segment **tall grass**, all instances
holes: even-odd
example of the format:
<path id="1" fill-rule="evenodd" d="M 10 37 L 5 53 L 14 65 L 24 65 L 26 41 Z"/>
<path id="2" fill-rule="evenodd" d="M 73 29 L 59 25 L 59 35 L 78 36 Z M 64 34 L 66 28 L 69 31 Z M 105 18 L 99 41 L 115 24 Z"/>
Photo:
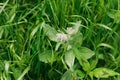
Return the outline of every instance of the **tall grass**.
<path id="1" fill-rule="evenodd" d="M 120 80 L 120 75 L 113 76 L 117 74 L 112 74 L 108 71 L 110 70 L 119 74 L 120 70 L 120 31 L 120 14 L 119 16 L 120 10 L 120 0 L 1 0 L 0 3 L 0 80 L 61 80 L 97 80 L 95 79 L 104 80 Z M 80 27 L 75 35 L 72 36 L 74 39 L 67 43 L 60 43 L 55 41 L 55 33 L 63 33 L 67 34 L 65 30 L 69 27 L 76 27 Z M 105 77 L 103 76 L 97 77 L 93 74 L 94 77 L 91 76 L 93 70 L 95 73 L 95 70 L 101 68 L 105 68 L 105 70 L 109 73 L 105 76 L 109 76 L 111 74 L 111 77 Z M 91 55 L 91 56 L 84 60 L 88 63 L 82 64 L 80 59 L 84 59 L 80 55 L 80 52 L 76 50 L 80 50 L 83 49 L 83 53 L 87 53 Z M 74 55 L 70 52 L 67 51 L 67 47 L 70 43 L 75 49 L 73 49 Z M 86 67 L 89 63 L 91 67 L 89 71 L 88 67 Z M 72 71 L 69 64 L 69 63 L 72 64 Z M 76 56 L 71 58 L 71 55 Z M 95 53 L 93 56 L 91 53 Z M 97 72 L 100 74 L 100 71 Z M 72 77 L 71 75 L 72 72 Z"/>

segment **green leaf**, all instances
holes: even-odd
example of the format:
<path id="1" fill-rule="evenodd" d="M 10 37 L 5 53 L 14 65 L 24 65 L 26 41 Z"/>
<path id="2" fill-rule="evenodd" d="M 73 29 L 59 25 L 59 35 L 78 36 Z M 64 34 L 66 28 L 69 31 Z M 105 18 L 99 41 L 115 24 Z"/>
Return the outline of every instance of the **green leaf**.
<path id="1" fill-rule="evenodd" d="M 107 12 L 107 14 L 110 18 L 114 19 L 115 22 L 118 23 L 120 22 L 120 14 L 119 16 L 120 12 L 119 10 L 109 10 L 111 11 Z"/>
<path id="2" fill-rule="evenodd" d="M 75 34 L 70 37 L 69 43 L 73 46 L 80 47 L 82 43 L 83 39 L 83 37 L 82 33 L 78 32 L 80 33 Z"/>
<path id="3" fill-rule="evenodd" d="M 23 78 L 25 75 L 26 74 L 27 74 L 30 69 L 29 65 L 25 70 L 24 68 L 24 70 L 20 76 L 19 76 L 17 80 L 23 80 Z"/>
<path id="4" fill-rule="evenodd" d="M 56 44 L 55 51 L 57 51 L 62 43 L 60 42 L 59 42 Z"/>
<path id="5" fill-rule="evenodd" d="M 4 65 L 5 66 L 3 61 L 1 59 L 0 64 L 0 71 L 1 73 L 4 69 Z"/>
<path id="6" fill-rule="evenodd" d="M 85 47 L 80 47 L 79 50 L 79 54 L 82 54 L 86 59 L 90 59 L 95 53 L 91 50 Z"/>
<path id="7" fill-rule="evenodd" d="M 84 71 L 76 70 L 75 71 L 79 79 L 83 79 L 85 77 L 85 73 L 82 72 Z"/>
<path id="8" fill-rule="evenodd" d="M 2 11 L 4 11 L 5 8 L 9 1 L 10 0 L 6 0 L 6 1 L 0 9 L 0 13 L 1 15 Z"/>
<path id="9" fill-rule="evenodd" d="M 93 76 L 95 76 L 97 78 L 108 78 L 109 76 L 113 76 L 118 75 L 120 74 L 112 70 L 105 68 L 95 68 L 97 69 L 93 70 Z"/>
<path id="10" fill-rule="evenodd" d="M 43 53 L 39 54 L 39 60 L 42 62 L 47 63 L 51 62 L 52 54 L 53 53 L 49 50 L 44 51 Z"/>
<path id="11" fill-rule="evenodd" d="M 95 68 L 98 62 L 98 57 L 94 57 L 96 58 L 92 58 L 92 60 L 90 64 L 91 66 L 91 70 Z"/>
<path id="12" fill-rule="evenodd" d="M 111 31 L 113 30 L 109 27 L 103 24 L 97 24 L 97 26 L 99 26 L 110 31 Z"/>
<path id="13" fill-rule="evenodd" d="M 70 50 L 66 52 L 65 55 L 65 61 L 67 65 L 68 65 L 70 69 L 73 67 L 75 58 L 75 55 L 74 55 L 72 50 Z"/>
<path id="14" fill-rule="evenodd" d="M 9 71 L 9 69 L 10 65 L 8 61 L 5 61 L 5 70 L 7 74 Z"/>
<path id="15" fill-rule="evenodd" d="M 114 50 L 114 49 L 111 45 L 104 43 L 100 43 L 100 45 L 99 43 L 97 47 L 103 46 L 111 49 Z"/>
<path id="16" fill-rule="evenodd" d="M 61 80 L 74 80 L 72 76 L 72 72 L 69 70 L 65 72 L 62 77 Z"/>
<path id="17" fill-rule="evenodd" d="M 81 56 L 81 60 L 80 58 L 79 61 L 84 71 L 90 72 L 89 71 L 91 70 L 89 62 L 88 62 L 86 58 L 85 60 L 85 58 Z"/>
<path id="18" fill-rule="evenodd" d="M 79 22 L 73 23 L 73 28 L 75 31 L 76 34 L 79 30 L 81 23 L 81 21 L 77 21 Z"/>
<path id="19" fill-rule="evenodd" d="M 75 55 L 75 56 L 78 60 L 84 71 L 90 71 L 90 66 L 89 61 L 88 63 L 86 56 L 85 58 L 84 54 L 81 53 L 78 49 L 74 48 L 73 51 Z"/>
<path id="20" fill-rule="evenodd" d="M 47 24 L 43 23 L 42 25 L 43 29 L 44 32 L 49 39 L 53 41 L 57 42 L 57 37 L 56 36 L 57 32 L 54 27 L 52 27 Z"/>
<path id="21" fill-rule="evenodd" d="M 91 73 L 90 71 L 88 75 L 90 76 L 91 80 L 93 80 L 93 72 L 91 70 Z"/>
<path id="22" fill-rule="evenodd" d="M 0 40 L 2 38 L 4 31 L 4 30 L 1 26 L 0 31 Z"/>
<path id="23" fill-rule="evenodd" d="M 21 68 L 18 68 L 12 67 L 13 75 L 15 80 L 19 79 L 18 78 L 22 73 L 22 72 Z"/>
<path id="24" fill-rule="evenodd" d="M 118 65 L 119 67 L 120 65 L 120 54 L 115 60 L 115 61 Z"/>
<path id="25" fill-rule="evenodd" d="M 36 26 L 30 34 L 30 40 L 34 37 L 35 33 L 39 30 L 40 26 L 39 24 L 38 26 Z"/>

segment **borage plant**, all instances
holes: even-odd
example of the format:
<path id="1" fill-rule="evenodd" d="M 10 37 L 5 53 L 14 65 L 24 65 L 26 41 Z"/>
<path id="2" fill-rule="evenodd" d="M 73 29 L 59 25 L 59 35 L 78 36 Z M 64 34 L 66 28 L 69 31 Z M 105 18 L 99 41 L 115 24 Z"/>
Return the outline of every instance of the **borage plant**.
<path id="1" fill-rule="evenodd" d="M 98 58 L 96 56 L 95 52 L 86 47 L 84 47 L 82 46 L 83 36 L 81 32 L 80 31 L 81 25 L 82 27 L 81 21 L 78 21 L 78 22 L 71 24 L 74 26 L 68 28 L 61 31 L 60 30 L 58 31 L 54 28 L 43 22 L 42 25 L 43 30 L 44 34 L 48 37 L 50 45 L 51 46 L 52 46 L 52 50 L 44 50 L 43 53 L 39 54 L 39 60 L 42 62 L 46 63 L 50 63 L 52 67 L 52 65 L 54 62 L 59 61 L 64 65 L 65 70 L 60 70 L 62 71 L 55 69 L 55 70 L 62 75 L 61 80 L 83 80 L 89 79 L 93 80 L 94 78 L 92 77 L 98 78 L 96 79 L 104 78 L 108 78 L 109 76 L 113 76 L 118 75 L 120 74 L 112 70 L 105 68 L 96 68 L 96 66 L 98 62 Z M 54 44 L 53 46 L 51 42 L 55 42 L 55 46 Z"/>

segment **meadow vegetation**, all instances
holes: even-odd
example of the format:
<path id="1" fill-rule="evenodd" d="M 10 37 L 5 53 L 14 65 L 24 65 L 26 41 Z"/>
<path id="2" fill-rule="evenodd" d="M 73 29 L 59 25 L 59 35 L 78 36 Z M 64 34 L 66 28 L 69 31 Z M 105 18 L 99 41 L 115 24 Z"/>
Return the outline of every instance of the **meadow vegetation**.
<path id="1" fill-rule="evenodd" d="M 0 0 L 0 80 L 120 80 L 120 0 Z"/>

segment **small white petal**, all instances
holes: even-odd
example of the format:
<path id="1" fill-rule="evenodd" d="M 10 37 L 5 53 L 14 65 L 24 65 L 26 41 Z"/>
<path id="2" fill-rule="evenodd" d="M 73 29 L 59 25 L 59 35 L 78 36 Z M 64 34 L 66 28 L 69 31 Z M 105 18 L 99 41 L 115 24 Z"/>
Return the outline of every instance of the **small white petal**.
<path id="1" fill-rule="evenodd" d="M 66 34 L 62 33 L 57 33 L 59 34 L 56 34 L 58 41 L 63 42 L 69 41 L 68 40 L 68 38 Z"/>

